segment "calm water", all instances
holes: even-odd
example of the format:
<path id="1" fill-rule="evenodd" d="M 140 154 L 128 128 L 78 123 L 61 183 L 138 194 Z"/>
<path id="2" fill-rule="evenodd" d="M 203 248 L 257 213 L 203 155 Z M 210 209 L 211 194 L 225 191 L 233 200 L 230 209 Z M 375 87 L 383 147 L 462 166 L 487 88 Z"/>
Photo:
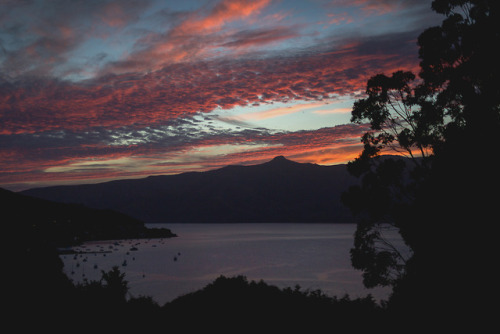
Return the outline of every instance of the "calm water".
<path id="1" fill-rule="evenodd" d="M 250 280 L 263 280 L 267 283 L 284 288 L 299 285 L 304 289 L 319 289 L 331 296 L 342 296 L 347 293 L 352 297 L 361 297 L 371 293 L 376 299 L 386 299 L 389 289 L 365 289 L 362 284 L 361 272 L 354 270 L 350 265 L 349 251 L 352 246 L 355 225 L 347 224 L 167 224 L 150 226 L 170 228 L 179 237 L 170 239 L 149 239 L 127 240 L 89 243 L 74 249 L 89 253 L 76 255 L 62 255 L 67 275 L 76 282 L 84 280 L 95 280 L 101 278 L 101 270 L 108 270 L 116 264 L 125 273 L 133 296 L 150 296 L 161 305 L 179 296 L 202 288 L 220 275 L 230 276 L 243 275 Z"/>

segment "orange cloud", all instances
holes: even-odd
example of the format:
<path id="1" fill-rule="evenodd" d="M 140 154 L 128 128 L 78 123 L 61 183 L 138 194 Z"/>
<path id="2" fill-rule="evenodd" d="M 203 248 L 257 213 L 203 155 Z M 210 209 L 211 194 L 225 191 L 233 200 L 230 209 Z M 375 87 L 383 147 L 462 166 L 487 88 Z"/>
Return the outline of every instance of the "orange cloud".
<path id="1" fill-rule="evenodd" d="M 0 92 L 0 133 L 5 135 L 67 129 L 78 131 L 93 127 L 116 128 L 127 126 L 149 126 L 162 124 L 170 120 L 200 113 L 210 112 L 218 108 L 227 109 L 259 103 L 299 101 L 320 101 L 332 95 L 348 95 L 363 91 L 369 76 L 378 73 L 390 73 L 397 69 L 412 69 L 418 66 L 416 57 L 402 56 L 400 51 L 388 49 L 384 52 L 371 53 L 367 46 L 361 43 L 341 54 L 321 53 L 269 58 L 236 60 L 220 59 L 204 62 L 189 62 L 169 65 L 150 73 L 129 73 L 118 75 L 111 75 L 79 83 L 42 79 L 13 83 L 3 83 Z M 300 109 L 279 109 L 250 115 L 245 117 L 269 118 L 299 110 Z M 405 48 L 404 43 L 398 47 Z"/>
<path id="2" fill-rule="evenodd" d="M 219 33 L 229 23 L 241 20 L 246 20 L 253 16 L 258 14 L 269 4 L 271 0 L 222 0 L 212 8 L 203 7 L 196 11 L 187 14 L 183 20 L 169 30 L 162 33 L 151 33 L 138 41 L 139 51 L 133 52 L 125 59 L 110 65 L 107 69 L 114 73 L 122 73 L 126 71 L 134 71 L 157 70 L 163 66 L 184 61 L 200 60 L 206 57 L 214 57 L 213 50 L 226 43 L 225 38 L 229 32 Z M 253 43 L 268 43 L 270 38 L 280 38 L 276 36 L 267 36 L 268 39 L 254 40 Z M 280 35 L 281 39 L 292 37 Z"/>
<path id="3" fill-rule="evenodd" d="M 398 9 L 398 7 L 406 5 L 401 3 L 401 1 L 395 0 L 333 0 L 332 5 L 336 6 L 350 7 L 355 6 L 360 8 L 368 14 L 373 14 L 373 13 L 381 15 L 383 14 L 392 12 Z"/>
<path id="4" fill-rule="evenodd" d="M 173 35 L 187 35 L 210 32 L 220 29 L 223 25 L 235 20 L 243 19 L 251 15 L 257 14 L 270 3 L 270 0 L 224 0 L 219 3 L 206 15 L 195 14 L 189 19 L 185 21 L 174 30 Z"/>
<path id="5" fill-rule="evenodd" d="M 284 107 L 255 112 L 252 112 L 237 116 L 231 117 L 225 117 L 224 119 L 230 120 L 247 121 L 254 121 L 267 119 L 277 117 L 283 116 L 294 113 L 300 112 L 306 110 L 317 108 L 326 105 L 322 102 L 314 102 L 316 103 L 300 104 L 295 104 L 291 106 Z"/>
<path id="6" fill-rule="evenodd" d="M 334 108 L 330 109 L 322 110 L 317 110 L 313 111 L 314 113 L 323 115 L 324 114 L 331 114 L 346 113 L 350 113 L 352 109 L 353 108 Z"/>
<path id="7" fill-rule="evenodd" d="M 89 182 L 103 181 L 115 178 L 126 178 L 160 174 L 169 174 L 186 171 L 199 171 L 222 167 L 231 164 L 254 164 L 268 160 L 278 155 L 285 155 L 298 161 L 328 164 L 343 162 L 361 149 L 359 137 L 368 129 L 364 126 L 350 124 L 329 128 L 307 131 L 276 133 L 268 133 L 264 131 L 229 132 L 223 131 L 195 139 L 190 139 L 190 129 L 186 129 L 186 133 L 175 136 L 168 136 L 155 142 L 131 145 L 78 144 L 77 135 L 61 139 L 66 144 L 54 146 L 49 137 L 39 141 L 37 146 L 27 145 L 22 146 L 22 137 L 15 140 L 17 146 L 0 150 L 0 167 L 3 172 L 0 176 L 0 185 L 19 189 L 31 187 L 35 181 L 41 184 L 75 182 L 85 179 Z"/>

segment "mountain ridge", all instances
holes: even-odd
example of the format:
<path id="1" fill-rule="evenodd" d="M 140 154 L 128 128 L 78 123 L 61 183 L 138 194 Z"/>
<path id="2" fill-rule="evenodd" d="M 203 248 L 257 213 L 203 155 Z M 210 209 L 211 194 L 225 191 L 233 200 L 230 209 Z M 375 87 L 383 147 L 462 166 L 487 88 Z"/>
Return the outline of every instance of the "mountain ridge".
<path id="1" fill-rule="evenodd" d="M 174 175 L 157 175 L 140 179 L 118 180 L 95 184 L 35 188 L 26 190 L 20 193 L 32 196 L 67 203 L 77 203 L 99 209 L 113 209 L 149 223 L 260 222 L 347 222 L 351 220 L 350 214 L 340 201 L 340 194 L 358 180 L 347 172 L 345 165 L 324 166 L 308 163 L 300 163 L 289 160 L 281 155 L 267 162 L 251 166 L 231 165 L 204 172 L 190 172 Z"/>

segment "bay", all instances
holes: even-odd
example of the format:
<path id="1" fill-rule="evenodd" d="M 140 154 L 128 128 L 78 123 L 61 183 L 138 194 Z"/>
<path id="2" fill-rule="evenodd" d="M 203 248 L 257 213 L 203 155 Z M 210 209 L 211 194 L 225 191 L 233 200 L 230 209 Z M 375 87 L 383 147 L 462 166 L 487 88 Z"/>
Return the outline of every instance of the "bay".
<path id="1" fill-rule="evenodd" d="M 314 290 L 319 289 L 328 295 L 341 297 L 348 293 L 351 298 L 362 297 L 371 294 L 378 300 L 387 299 L 390 290 L 386 288 L 367 289 L 363 286 L 361 272 L 353 269 L 351 265 L 349 251 L 353 244 L 354 224 L 280 224 L 152 224 L 147 227 L 165 227 L 171 229 L 179 237 L 166 239 L 142 239 L 90 242 L 74 248 L 80 254 L 66 254 L 61 256 L 65 265 L 65 273 L 75 282 L 81 282 L 100 279 L 102 270 L 106 271 L 117 265 L 129 283 L 131 296 L 150 296 L 161 305 L 172 300 L 181 295 L 201 289 L 221 275 L 229 277 L 240 275 L 246 276 L 248 280 L 262 281 L 282 288 L 300 286 L 302 290 Z"/>

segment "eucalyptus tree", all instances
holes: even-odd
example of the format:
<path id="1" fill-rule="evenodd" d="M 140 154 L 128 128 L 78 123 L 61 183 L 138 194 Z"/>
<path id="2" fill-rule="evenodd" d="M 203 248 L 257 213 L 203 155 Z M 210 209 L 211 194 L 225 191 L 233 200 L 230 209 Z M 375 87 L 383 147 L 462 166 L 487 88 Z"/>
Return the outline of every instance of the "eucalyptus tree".
<path id="1" fill-rule="evenodd" d="M 418 38 L 420 69 L 419 75 L 406 71 L 397 71 L 391 75 L 377 74 L 368 81 L 365 98 L 355 101 L 352 112 L 351 122 L 370 125 L 370 129 L 362 137 L 363 151 L 348 167 L 349 171 L 360 179 L 359 185 L 353 186 L 343 194 L 343 201 L 357 217 L 357 228 L 351 256 L 353 267 L 362 270 L 366 287 L 393 286 L 397 292 L 414 280 L 427 288 L 432 285 L 456 287 L 476 281 L 470 271 L 463 272 L 459 269 L 470 265 L 472 271 L 480 269 L 478 263 L 491 252 L 489 236 L 496 235 L 492 218 L 498 204 L 498 137 L 500 126 L 500 0 L 434 0 L 431 8 L 445 17 L 440 26 L 428 28 Z M 387 239 L 388 230 L 399 234 L 405 247 L 399 247 Z M 405 156 L 410 159 L 379 157 L 390 152 Z"/>

